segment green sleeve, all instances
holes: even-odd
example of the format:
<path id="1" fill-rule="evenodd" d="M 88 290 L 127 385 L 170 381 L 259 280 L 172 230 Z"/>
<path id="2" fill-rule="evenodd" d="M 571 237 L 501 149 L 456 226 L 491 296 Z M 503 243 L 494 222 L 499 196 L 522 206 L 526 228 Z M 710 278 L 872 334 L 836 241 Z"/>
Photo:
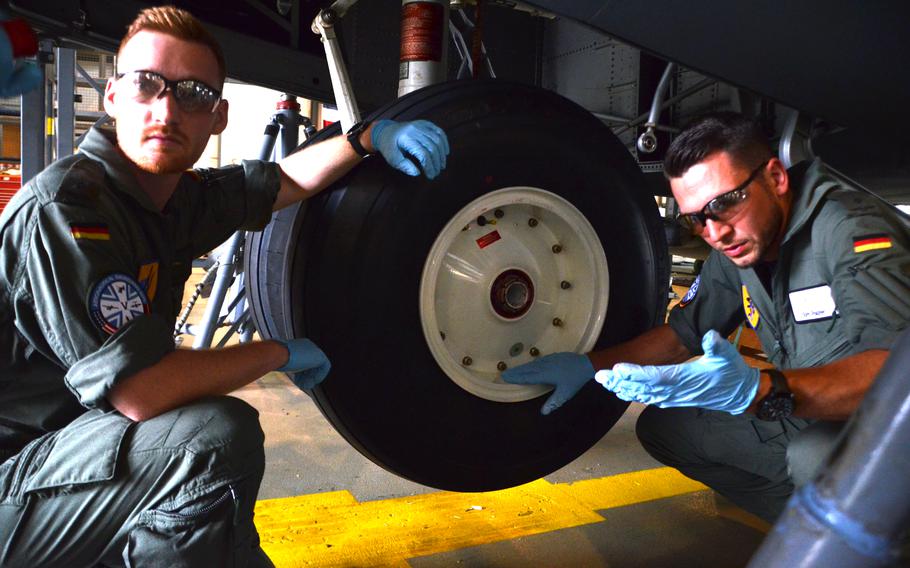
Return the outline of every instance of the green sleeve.
<path id="1" fill-rule="evenodd" d="M 821 250 L 824 257 L 818 259 L 821 269 L 832 283 L 832 295 L 837 307 L 837 317 L 843 318 L 848 339 L 857 347 L 856 351 L 872 349 L 889 349 L 899 332 L 907 327 L 910 320 L 910 234 L 907 220 L 901 214 L 871 197 L 856 191 L 841 191 L 834 195 L 825 206 L 813 228 L 813 238 L 822 243 Z"/>
<path id="2" fill-rule="evenodd" d="M 692 354 L 702 354 L 701 342 L 702 336 L 708 331 L 714 329 L 724 336 L 729 335 L 744 319 L 740 281 L 735 266 L 717 253 L 712 251 L 705 262 L 701 272 L 687 293 L 676 307 L 670 312 L 668 323 Z"/>
<path id="3" fill-rule="evenodd" d="M 133 283 L 139 290 L 126 233 L 103 217 L 101 213 L 88 207 L 57 202 L 52 202 L 35 208 L 32 230 L 28 232 L 27 250 L 22 279 L 22 302 L 31 305 L 34 314 L 32 336 L 37 349 L 66 369 L 66 384 L 85 407 L 109 409 L 105 396 L 115 382 L 157 361 L 174 347 L 171 331 L 160 317 L 149 315 L 147 300 L 136 304 L 138 310 L 114 318 L 93 309 L 93 298 L 103 283 L 113 278 Z"/>
<path id="4" fill-rule="evenodd" d="M 178 249 L 190 250 L 193 259 L 212 250 L 225 241 L 237 230 L 262 230 L 271 220 L 273 206 L 279 190 L 281 176 L 279 166 L 275 163 L 250 160 L 242 164 L 217 169 L 197 170 L 184 177 L 171 200 L 171 208 L 179 220 L 177 230 Z"/>

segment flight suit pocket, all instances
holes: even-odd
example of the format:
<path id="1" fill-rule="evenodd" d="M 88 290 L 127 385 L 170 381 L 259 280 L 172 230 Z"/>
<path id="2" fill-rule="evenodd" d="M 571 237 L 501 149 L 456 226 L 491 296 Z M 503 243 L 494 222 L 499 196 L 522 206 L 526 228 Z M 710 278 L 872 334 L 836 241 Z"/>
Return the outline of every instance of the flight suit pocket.
<path id="1" fill-rule="evenodd" d="M 130 532 L 124 555 L 124 561 L 128 567 L 154 567 L 171 568 L 213 566 L 229 568 L 239 565 L 238 557 L 240 550 L 249 553 L 249 542 L 240 542 L 235 525 L 238 505 L 237 496 L 232 485 L 219 489 L 191 503 L 168 510 L 152 510 L 143 512 Z"/>
<path id="2" fill-rule="evenodd" d="M 106 413 L 96 410 L 85 413 L 47 440 L 46 452 L 43 462 L 29 477 L 22 487 L 25 494 L 69 486 L 106 481 L 114 477 L 117 459 L 124 437 L 132 422 L 118 413 L 110 412 Z"/>
<path id="3" fill-rule="evenodd" d="M 772 421 L 752 420 L 752 425 L 760 442 L 765 443 L 778 439 L 786 433 L 783 423 L 780 421 Z"/>

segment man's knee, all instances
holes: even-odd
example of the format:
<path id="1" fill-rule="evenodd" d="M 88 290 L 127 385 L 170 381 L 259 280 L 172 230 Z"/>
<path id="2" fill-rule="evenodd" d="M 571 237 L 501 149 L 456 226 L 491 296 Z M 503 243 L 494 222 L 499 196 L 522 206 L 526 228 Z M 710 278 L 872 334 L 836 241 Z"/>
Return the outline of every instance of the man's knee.
<path id="1" fill-rule="evenodd" d="M 654 458 L 666 465 L 673 465 L 677 460 L 673 459 L 679 445 L 672 440 L 673 434 L 678 434 L 679 422 L 676 418 L 677 412 L 652 406 L 648 406 L 640 415 L 636 423 L 636 434 L 644 449 Z"/>
<path id="2" fill-rule="evenodd" d="M 204 423 L 203 427 L 188 445 L 188 449 L 198 450 L 229 445 L 240 447 L 257 448 L 264 444 L 264 435 L 261 428 L 258 411 L 242 400 L 228 396 L 206 398 L 186 407 L 185 411 L 192 416 L 192 420 Z"/>
<path id="3" fill-rule="evenodd" d="M 798 487 L 810 482 L 820 473 L 840 438 L 844 426 L 844 422 L 817 422 L 801 430 L 790 442 L 787 449 L 787 463 L 794 486 Z"/>
<path id="4" fill-rule="evenodd" d="M 202 399 L 137 424 L 133 439 L 133 450 L 177 448 L 199 455 L 219 454 L 221 458 L 242 464 L 244 460 L 252 460 L 253 464 L 264 461 L 263 454 L 264 437 L 256 410 L 244 401 L 230 396 L 220 396 Z"/>

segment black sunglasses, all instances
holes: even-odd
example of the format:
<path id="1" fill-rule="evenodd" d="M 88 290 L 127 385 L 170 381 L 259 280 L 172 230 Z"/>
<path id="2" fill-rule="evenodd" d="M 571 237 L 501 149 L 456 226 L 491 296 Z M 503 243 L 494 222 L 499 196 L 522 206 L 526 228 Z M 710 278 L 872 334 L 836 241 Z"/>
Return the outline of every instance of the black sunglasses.
<path id="1" fill-rule="evenodd" d="M 692 232 L 699 233 L 705 228 L 708 219 L 723 222 L 728 220 L 739 211 L 739 207 L 748 197 L 747 188 L 772 159 L 768 159 L 753 170 L 745 181 L 736 187 L 715 197 L 704 206 L 701 211 L 692 213 L 682 213 L 677 216 L 677 221 Z"/>
<path id="2" fill-rule="evenodd" d="M 117 74 L 117 81 L 127 78 L 126 86 L 132 90 L 127 93 L 135 100 L 142 103 L 148 103 L 162 97 L 168 90 L 172 92 L 179 108 L 187 113 L 206 112 L 213 112 L 221 98 L 221 92 L 201 81 L 190 79 L 172 81 L 157 73 L 145 70 L 138 70 Z"/>

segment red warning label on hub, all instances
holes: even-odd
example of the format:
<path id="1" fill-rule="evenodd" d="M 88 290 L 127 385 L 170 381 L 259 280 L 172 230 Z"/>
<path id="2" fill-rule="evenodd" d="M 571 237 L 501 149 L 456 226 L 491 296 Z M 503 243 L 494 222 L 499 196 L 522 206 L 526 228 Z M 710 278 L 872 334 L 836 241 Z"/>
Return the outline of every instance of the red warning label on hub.
<path id="1" fill-rule="evenodd" d="M 501 239 L 499 232 L 495 230 L 477 239 L 476 240 L 477 245 L 482 249 L 492 244 Z"/>

